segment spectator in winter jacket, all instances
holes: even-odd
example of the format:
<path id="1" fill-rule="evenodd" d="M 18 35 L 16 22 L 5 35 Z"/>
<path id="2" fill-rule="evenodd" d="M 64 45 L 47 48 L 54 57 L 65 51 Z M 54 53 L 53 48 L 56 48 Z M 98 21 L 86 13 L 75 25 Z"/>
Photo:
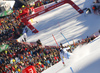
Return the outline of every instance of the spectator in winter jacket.
<path id="1" fill-rule="evenodd" d="M 100 35 L 100 30 L 98 31 L 99 33 Z"/>
<path id="2" fill-rule="evenodd" d="M 5 41 L 2 43 L 0 43 L 0 45 L 8 44 L 9 46 L 7 50 L 0 52 L 0 73 L 6 72 L 7 73 L 7 72 L 10 73 L 12 72 L 19 73 L 17 72 L 21 73 L 21 70 L 26 67 L 30 65 L 36 66 L 35 67 L 37 71 L 37 73 L 40 73 L 44 70 L 48 68 L 52 65 L 56 64 L 57 63 L 61 60 L 60 57 L 60 53 L 58 48 L 57 47 L 55 48 L 51 48 L 53 47 L 47 48 L 45 47 L 43 48 L 35 46 L 30 47 L 29 45 L 20 43 L 12 40 L 13 41 Z M 88 39 L 88 41 L 92 39 L 92 40 L 96 37 L 87 37 L 89 38 L 86 38 L 82 44 L 87 43 L 86 40 L 87 39 Z M 76 44 L 75 42 L 75 45 L 77 45 L 81 44 L 81 41 Z M 65 46 L 60 45 L 63 47 Z M 11 65 L 10 63 L 11 61 Z"/>
<path id="3" fill-rule="evenodd" d="M 36 42 L 38 47 L 41 46 L 42 46 L 42 44 L 39 38 Z"/>

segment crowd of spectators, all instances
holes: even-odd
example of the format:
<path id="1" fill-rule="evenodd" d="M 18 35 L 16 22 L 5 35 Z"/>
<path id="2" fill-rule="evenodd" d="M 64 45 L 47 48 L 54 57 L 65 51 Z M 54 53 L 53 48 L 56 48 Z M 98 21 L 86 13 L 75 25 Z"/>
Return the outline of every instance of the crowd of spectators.
<path id="1" fill-rule="evenodd" d="M 20 33 L 21 35 L 23 30 L 21 29 L 25 27 L 25 26 L 23 22 L 22 23 L 20 18 L 17 18 L 18 14 L 17 9 L 15 12 L 5 17 L 1 18 L 0 19 L 0 42 L 2 42 L 6 40 L 8 40 L 13 37 L 14 38 L 18 38 L 20 35 Z M 20 32 L 19 33 L 19 31 L 20 31 Z"/>
<path id="2" fill-rule="evenodd" d="M 98 15 L 100 15 L 100 0 L 94 0 L 92 7 L 93 12 Z"/>
<path id="3" fill-rule="evenodd" d="M 2 42 L 6 40 L 9 40 L 13 38 L 17 38 L 21 35 L 19 34 L 22 34 L 22 30 L 23 32 L 22 27 L 23 29 L 25 25 L 24 24 L 21 20 L 22 17 L 26 15 L 23 14 L 22 16 L 21 13 L 22 13 L 24 9 L 29 9 L 29 14 L 33 13 L 32 12 L 32 8 L 31 10 L 32 6 L 34 8 L 41 6 L 42 3 L 43 5 L 47 3 L 44 2 L 50 3 L 54 1 L 52 0 L 47 0 L 49 1 L 45 0 L 43 1 L 42 2 L 38 4 L 38 3 L 34 5 L 32 5 L 24 6 L 23 4 L 22 8 L 21 8 L 17 10 L 14 10 L 13 8 L 13 13 L 12 13 L 9 15 L 5 17 L 1 18 L 0 19 L 0 42 Z"/>
<path id="4" fill-rule="evenodd" d="M 14 10 L 14 12 L 8 16 L 5 17 L 0 19 L 0 45 L 6 44 L 9 45 L 8 49 L 4 51 L 0 52 L 0 73 L 21 73 L 23 69 L 27 67 L 28 66 L 33 65 L 36 69 L 37 73 L 40 73 L 53 65 L 59 62 L 60 60 L 59 48 L 57 47 L 42 47 L 39 39 L 37 42 L 37 46 L 31 45 L 33 46 L 26 45 L 28 44 L 24 44 L 14 41 L 16 40 L 13 40 L 13 38 L 18 38 L 22 33 L 23 29 L 21 29 L 25 27 L 25 26 L 23 22 L 22 23 L 20 17 L 18 17 L 20 12 L 22 11 L 18 10 Z M 88 37 L 88 35 L 86 39 L 78 40 L 79 41 L 70 45 L 64 46 L 66 47 L 70 46 L 69 52 L 73 52 L 74 49 L 79 45 L 87 44 L 88 43 L 93 40 L 93 39 L 97 37 L 98 36 Z M 12 39 L 12 40 L 11 41 L 8 39 Z M 47 3 L 42 3 L 45 4 Z M 100 34 L 100 29 L 99 32 Z M 14 37 L 12 38 L 10 37 Z"/>
<path id="5" fill-rule="evenodd" d="M 97 37 L 99 37 L 94 34 L 91 36 L 87 36 L 85 39 L 79 40 L 76 42 L 73 41 L 73 44 L 65 46 L 65 47 L 69 47 L 67 46 L 71 47 L 68 51 L 72 53 L 73 51 L 77 46 L 87 44 L 93 40 Z M 100 30 L 98 31 L 99 33 L 100 35 Z"/>
<path id="6" fill-rule="evenodd" d="M 32 5 L 33 4 L 29 4 L 30 7 L 36 8 L 41 6 L 44 5 L 54 2 L 58 3 L 57 2 L 57 0 L 40 0 L 42 1 L 37 1 Z M 22 1 L 23 1 L 24 0 L 22 0 Z"/>
<path id="7" fill-rule="evenodd" d="M 19 43 L 15 41 L 6 41 L 1 44 L 7 44 L 9 45 L 8 49 L 0 53 L 0 73 L 21 73 L 22 69 L 23 69 L 28 66 L 31 65 L 33 65 L 36 69 L 37 73 L 40 73 L 44 70 L 51 66 L 60 61 L 59 50 L 58 48 L 54 48 L 44 47 L 31 46 L 24 44 Z"/>
<path id="8" fill-rule="evenodd" d="M 12 41 L 5 41 L 1 43 L 0 44 L 1 45 L 5 44 L 9 45 L 8 49 L 4 51 L 0 52 L 0 73 L 21 73 L 22 70 L 28 66 L 32 65 L 33 66 L 36 68 L 37 73 L 40 73 L 53 65 L 57 63 L 61 60 L 60 57 L 59 51 L 59 47 L 42 47 L 41 41 L 39 40 L 37 41 L 37 45 L 33 46 L 35 45 L 29 46 L 31 45 L 24 44 L 17 42 L 14 40 Z M 73 51 L 77 46 L 86 44 L 90 42 L 98 36 L 93 35 L 95 36 L 90 37 L 86 36 L 88 37 L 86 39 L 82 39 L 82 41 L 78 40 L 79 41 L 70 45 L 64 46 L 65 47 L 71 46 L 69 47 L 71 48 L 67 51 L 72 52 L 73 52 Z M 99 32 L 100 34 L 100 29 Z"/>
<path id="9" fill-rule="evenodd" d="M 33 13 L 32 12 L 31 8 L 33 7 L 34 8 L 41 6 L 41 3 L 38 3 L 40 4 L 37 3 L 36 5 L 32 5 L 24 6 L 23 4 L 22 8 L 21 8 L 17 10 L 14 10 L 13 8 L 13 13 L 12 13 L 9 15 L 5 17 L 1 18 L 0 19 L 0 42 L 4 42 L 2 41 L 7 40 L 11 38 L 12 37 L 17 36 L 19 36 L 15 38 L 17 38 L 21 35 L 19 34 L 22 34 L 22 28 L 25 26 L 24 23 L 21 22 L 21 18 L 26 15 L 23 14 L 22 16 L 21 13 L 22 13 L 24 9 L 29 9 L 29 14 Z M 42 3 L 42 4 L 46 4 L 44 3 Z M 49 1 L 49 3 L 50 3 L 50 2 Z M 19 33 L 19 31 L 20 31 L 20 32 Z"/>

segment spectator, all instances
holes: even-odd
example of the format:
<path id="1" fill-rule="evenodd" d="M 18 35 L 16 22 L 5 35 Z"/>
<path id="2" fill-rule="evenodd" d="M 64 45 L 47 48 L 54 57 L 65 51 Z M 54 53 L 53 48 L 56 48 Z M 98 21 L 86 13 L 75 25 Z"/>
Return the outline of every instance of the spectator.
<path id="1" fill-rule="evenodd" d="M 100 31 L 99 29 L 99 33 L 100 35 Z"/>
<path id="2" fill-rule="evenodd" d="M 42 44 L 39 38 L 36 42 L 38 47 L 41 46 L 42 46 Z"/>

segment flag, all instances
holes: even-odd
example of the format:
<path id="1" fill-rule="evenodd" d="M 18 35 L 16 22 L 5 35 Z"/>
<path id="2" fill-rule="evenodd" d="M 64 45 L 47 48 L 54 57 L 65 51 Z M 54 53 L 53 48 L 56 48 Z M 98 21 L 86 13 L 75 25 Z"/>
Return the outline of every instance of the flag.
<path id="1" fill-rule="evenodd" d="M 6 16 L 11 14 L 13 11 L 14 10 L 10 10 L 10 9 L 6 11 L 0 13 L 0 17 Z"/>
<path id="2" fill-rule="evenodd" d="M 8 49 L 9 45 L 0 45 L 0 52 L 4 51 L 4 50 Z"/>

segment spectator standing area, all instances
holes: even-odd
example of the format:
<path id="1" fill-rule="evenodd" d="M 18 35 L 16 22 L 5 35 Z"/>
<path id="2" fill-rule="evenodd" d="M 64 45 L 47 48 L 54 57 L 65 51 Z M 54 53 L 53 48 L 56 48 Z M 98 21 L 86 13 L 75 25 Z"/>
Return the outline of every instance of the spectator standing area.
<path id="1" fill-rule="evenodd" d="M 37 43 L 37 45 L 31 44 L 32 45 L 25 44 L 21 42 L 21 43 L 16 41 L 16 39 L 22 35 L 23 27 L 24 29 L 25 25 L 21 20 L 25 16 L 19 17 L 21 11 L 20 9 L 18 10 L 14 10 L 14 12 L 8 16 L 0 19 L 0 73 L 8 73 L 6 72 L 14 73 L 12 72 L 21 73 L 22 71 L 22 70 L 31 65 L 35 67 L 37 72 L 37 73 L 41 73 L 42 72 L 48 68 L 54 65 L 60 61 L 59 50 L 59 48 L 55 46 L 42 46 L 42 43 L 40 43 L 40 40 L 36 41 Z M 64 46 L 65 47 L 71 46 L 70 47 L 69 52 L 73 52 L 75 48 L 79 45 L 83 45 L 88 43 L 95 39 L 98 35 L 93 35 L 89 37 L 88 38 L 88 35 L 86 39 L 79 40 L 78 42 L 74 42 L 73 44 Z M 24 8 L 21 9 L 24 10 Z M 100 34 L 100 29 L 99 32 Z"/>
<path id="2" fill-rule="evenodd" d="M 39 39 L 37 42 L 37 45 L 34 46 L 34 44 L 30 44 L 32 45 L 30 46 L 26 44 L 24 44 L 14 41 L 6 41 L 1 43 L 0 45 L 8 45 L 7 50 L 5 50 L 1 52 L 0 53 L 0 70 L 1 68 L 0 72 L 2 73 L 7 72 L 17 72 L 21 73 L 23 69 L 31 65 L 35 67 L 37 72 L 38 73 L 40 73 L 50 67 L 59 62 L 61 59 L 60 60 L 59 48 L 55 46 L 46 46 L 42 47 L 42 44 L 39 44 Z M 75 48 L 79 45 L 83 45 L 88 43 L 90 42 L 98 36 L 91 36 L 93 37 L 88 37 L 85 39 L 81 41 L 80 41 L 77 43 L 74 42 L 74 43 L 70 45 L 71 48 L 67 51 L 72 52 L 73 52 Z M 66 47 L 70 46 L 68 45 L 66 46 L 64 47 Z"/>

